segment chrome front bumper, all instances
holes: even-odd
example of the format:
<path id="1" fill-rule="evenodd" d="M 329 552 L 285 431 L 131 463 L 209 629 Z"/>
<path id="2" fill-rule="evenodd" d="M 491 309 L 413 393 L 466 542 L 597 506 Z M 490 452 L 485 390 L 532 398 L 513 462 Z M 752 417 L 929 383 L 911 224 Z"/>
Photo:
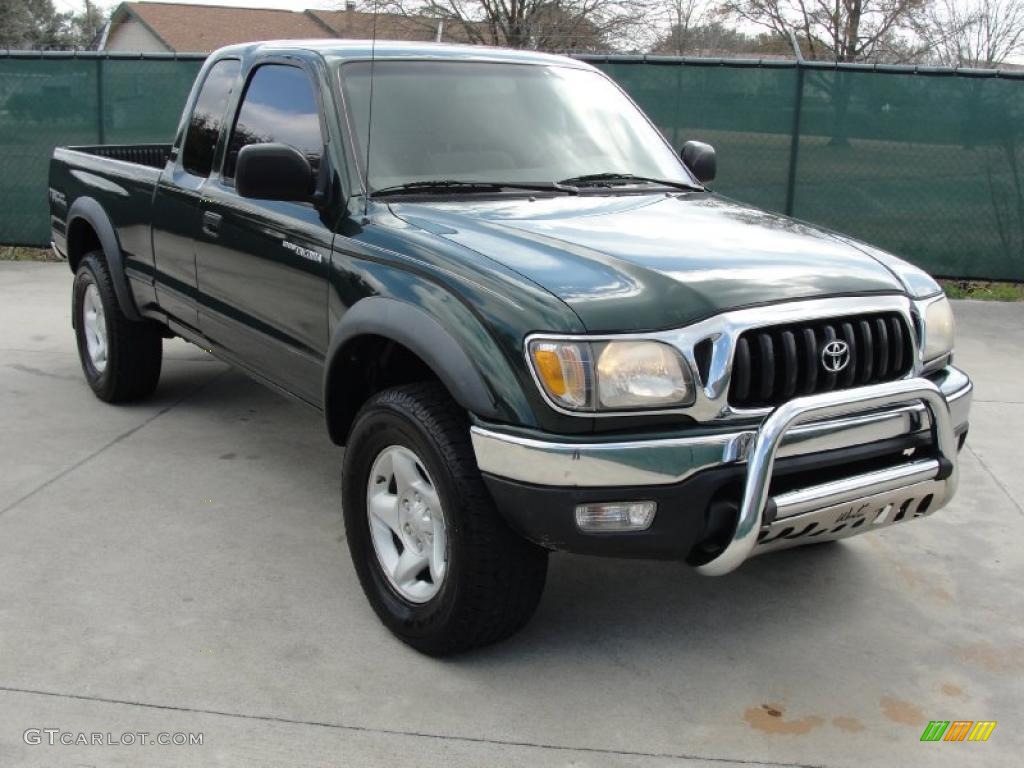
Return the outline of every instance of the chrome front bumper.
<path id="1" fill-rule="evenodd" d="M 746 481 L 737 524 L 731 540 L 723 551 L 707 563 L 698 566 L 698 570 L 709 575 L 722 575 L 735 569 L 753 553 L 763 526 L 773 466 L 784 436 L 792 427 L 816 417 L 822 418 L 902 404 L 912 399 L 922 402 L 929 412 L 935 457 L 799 490 L 774 499 L 778 513 L 762 540 L 771 541 L 773 527 L 823 523 L 826 534 L 841 534 L 853 524 L 842 520 L 843 514 L 862 513 L 860 518 L 873 525 L 880 519 L 895 520 L 891 507 L 899 498 L 890 501 L 883 494 L 896 490 L 908 495 L 926 491 L 918 485 L 926 483 L 932 495 L 929 510 L 938 509 L 955 491 L 957 476 L 957 445 L 947 402 L 936 385 L 925 379 L 909 379 L 856 389 L 821 394 L 792 400 L 773 411 L 758 431 L 747 461 Z M 791 509 L 801 505 L 812 507 L 807 514 L 821 519 L 808 519 Z"/>
<path id="2" fill-rule="evenodd" d="M 705 469 L 747 463 L 744 494 L 733 539 L 717 557 L 697 568 L 706 574 L 727 574 L 753 553 L 852 535 L 935 511 L 953 495 L 956 479 L 957 434 L 967 427 L 973 385 L 964 373 L 950 366 L 934 379 L 915 378 L 795 399 L 774 410 L 757 428 L 695 436 L 616 442 L 557 442 L 514 435 L 476 426 L 472 428 L 472 440 L 480 469 L 487 474 L 534 485 L 573 488 L 657 486 L 678 483 Z M 775 459 L 866 445 L 909 435 L 930 441 L 936 457 L 780 495 L 768 501 L 768 491 Z"/>

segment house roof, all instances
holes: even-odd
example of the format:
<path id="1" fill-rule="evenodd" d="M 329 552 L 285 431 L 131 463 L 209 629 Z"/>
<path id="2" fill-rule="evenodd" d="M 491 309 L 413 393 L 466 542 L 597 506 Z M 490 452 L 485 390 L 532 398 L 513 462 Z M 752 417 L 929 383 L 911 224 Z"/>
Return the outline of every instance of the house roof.
<path id="1" fill-rule="evenodd" d="M 171 51 L 184 52 L 208 52 L 223 46 L 263 40 L 337 38 L 371 38 L 374 34 L 374 14 L 353 9 L 334 11 L 309 10 L 303 11 L 162 2 L 123 2 L 113 14 L 110 26 L 111 32 L 122 23 L 141 23 Z M 428 41 L 435 38 L 437 21 L 426 18 L 409 17 L 380 13 L 376 22 L 376 38 L 381 39 Z M 465 31 L 453 23 L 445 31 L 445 39 L 464 42 Z"/>
<path id="2" fill-rule="evenodd" d="M 327 38 L 335 35 L 307 13 L 273 9 L 156 2 L 124 2 L 116 9 L 111 22 L 112 31 L 120 23 L 141 23 L 172 51 L 189 52 L 206 52 L 228 45 L 274 38 Z"/>

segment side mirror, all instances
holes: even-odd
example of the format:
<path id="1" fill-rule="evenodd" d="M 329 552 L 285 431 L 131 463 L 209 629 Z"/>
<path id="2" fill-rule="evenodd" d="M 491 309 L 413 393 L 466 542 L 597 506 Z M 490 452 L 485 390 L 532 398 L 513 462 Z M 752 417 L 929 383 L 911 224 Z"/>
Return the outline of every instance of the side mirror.
<path id="1" fill-rule="evenodd" d="M 697 141 L 687 141 L 683 146 L 680 154 L 684 163 L 701 183 L 711 181 L 716 177 L 716 154 L 714 149 L 711 145 Z"/>
<path id="2" fill-rule="evenodd" d="M 303 154 L 293 147 L 284 144 L 266 143 L 247 145 L 240 150 L 236 161 L 235 178 L 236 189 L 241 196 L 257 199 L 306 202 L 312 199 L 313 191 L 313 173 L 309 162 Z"/>

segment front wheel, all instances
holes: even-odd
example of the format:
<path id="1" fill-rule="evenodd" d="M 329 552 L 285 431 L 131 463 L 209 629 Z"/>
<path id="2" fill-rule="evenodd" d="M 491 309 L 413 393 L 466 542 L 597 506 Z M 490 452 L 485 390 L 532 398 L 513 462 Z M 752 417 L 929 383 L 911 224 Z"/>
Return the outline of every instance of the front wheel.
<path id="1" fill-rule="evenodd" d="M 348 440 L 343 467 L 343 509 L 350 552 L 363 589 L 378 616 L 397 637 L 423 653 L 438 656 L 467 650 L 506 639 L 527 623 L 539 602 L 546 576 L 547 552 L 512 532 L 498 514 L 480 476 L 470 441 L 467 417 L 440 385 L 428 383 L 398 387 L 376 395 L 361 409 Z"/>

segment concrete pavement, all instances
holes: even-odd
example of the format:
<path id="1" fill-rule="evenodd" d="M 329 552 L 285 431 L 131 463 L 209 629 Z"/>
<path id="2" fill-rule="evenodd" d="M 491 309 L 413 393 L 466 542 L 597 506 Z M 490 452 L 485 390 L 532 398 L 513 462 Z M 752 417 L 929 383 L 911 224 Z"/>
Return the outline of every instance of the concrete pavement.
<path id="1" fill-rule="evenodd" d="M 282 398 L 181 341 L 166 343 L 164 372 L 156 398 L 142 405 L 112 408 L 95 399 L 82 380 L 69 322 L 70 272 L 61 264 L 1 263 L 0 268 L 0 752 L 0 766 L 447 766 L 1016 765 L 1024 745 L 1024 471 L 1024 305 L 957 303 L 958 361 L 977 381 L 974 414 L 956 501 L 932 518 L 846 542 L 762 557 L 723 579 L 704 579 L 679 564 L 552 557 L 547 591 L 533 623 L 509 642 L 462 658 L 438 662 L 415 654 L 386 633 L 362 596 L 345 547 L 338 492 L 341 450 L 331 445 L 316 413 Z M 56 746 L 24 744 L 24 731 L 54 727 L 68 733 L 202 732 L 203 746 Z M 987 744 L 922 744 L 918 740 L 928 720 L 998 720 Z"/>

